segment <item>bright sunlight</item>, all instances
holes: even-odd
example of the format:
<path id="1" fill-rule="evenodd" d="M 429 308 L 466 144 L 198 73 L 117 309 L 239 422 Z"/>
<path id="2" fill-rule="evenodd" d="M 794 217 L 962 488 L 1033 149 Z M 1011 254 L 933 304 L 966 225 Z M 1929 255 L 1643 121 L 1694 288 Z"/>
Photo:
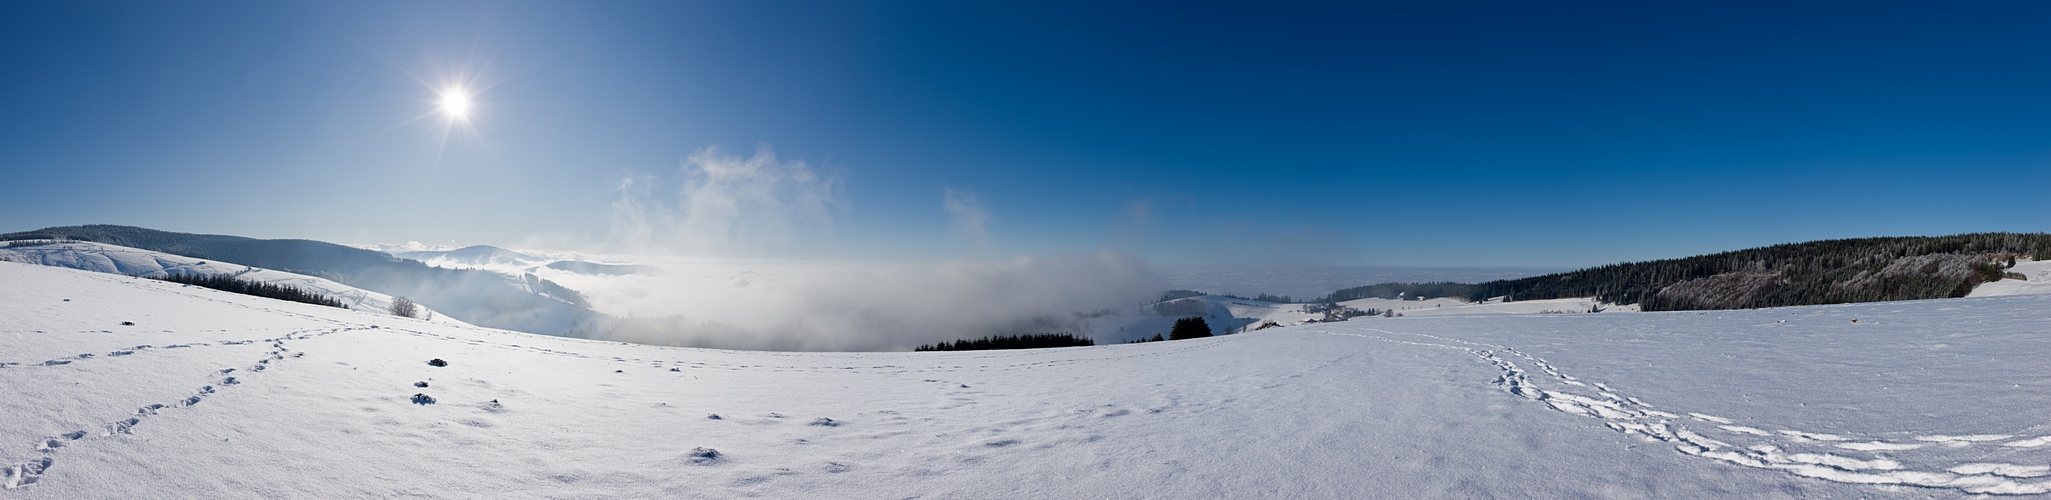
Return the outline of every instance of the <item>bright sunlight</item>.
<path id="1" fill-rule="evenodd" d="M 452 120 L 460 120 L 465 119 L 472 106 L 471 96 L 467 90 L 459 87 L 449 87 L 441 93 L 440 109 Z"/>

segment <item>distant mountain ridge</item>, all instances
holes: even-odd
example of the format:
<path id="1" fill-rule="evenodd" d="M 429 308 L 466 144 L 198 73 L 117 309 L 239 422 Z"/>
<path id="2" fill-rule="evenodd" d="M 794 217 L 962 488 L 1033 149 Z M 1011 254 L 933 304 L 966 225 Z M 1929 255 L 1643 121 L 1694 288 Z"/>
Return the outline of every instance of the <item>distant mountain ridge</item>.
<path id="1" fill-rule="evenodd" d="M 440 268 L 374 251 L 312 240 L 290 239 L 268 240 L 234 236 L 181 233 L 118 225 L 87 225 L 56 227 L 0 235 L 0 241 L 44 239 L 88 241 L 315 276 L 388 295 L 408 297 L 456 319 L 481 326 L 555 335 L 573 335 L 584 329 L 598 316 L 579 293 L 534 276 L 508 276 L 488 271 Z"/>
<path id="2" fill-rule="evenodd" d="M 2051 258 L 2051 233 L 1974 233 L 1948 236 L 1856 238 L 1793 243 L 1682 258 L 1614 264 L 1534 277 L 1478 283 L 1387 283 L 1338 290 L 1321 301 L 1340 301 L 1369 298 L 1459 297 L 1476 301 L 1496 297 L 1521 300 L 1593 297 L 1615 304 L 1639 304 L 1645 311 L 1726 309 L 1963 297 L 1980 284 L 2019 277 L 2005 271 L 2017 258 L 2032 260 Z"/>
<path id="3" fill-rule="evenodd" d="M 442 261 L 463 266 L 511 265 L 523 265 L 544 262 L 552 259 L 488 245 L 474 245 L 453 250 L 443 251 L 412 251 L 391 253 L 392 256 L 433 264 Z"/>
<path id="4" fill-rule="evenodd" d="M 588 275 L 659 275 L 663 271 L 660 267 L 631 264 L 610 264 L 562 258 L 487 245 L 475 245 L 451 250 L 431 250 L 386 252 L 396 257 L 420 261 L 434 267 L 492 269 L 507 272 L 514 268 L 520 268 L 529 273 L 544 268 Z"/>
<path id="5" fill-rule="evenodd" d="M 550 263 L 543 267 L 587 275 L 636 275 L 653 276 L 660 275 L 663 271 L 661 267 L 626 264 L 607 264 L 579 261 L 564 260 Z"/>

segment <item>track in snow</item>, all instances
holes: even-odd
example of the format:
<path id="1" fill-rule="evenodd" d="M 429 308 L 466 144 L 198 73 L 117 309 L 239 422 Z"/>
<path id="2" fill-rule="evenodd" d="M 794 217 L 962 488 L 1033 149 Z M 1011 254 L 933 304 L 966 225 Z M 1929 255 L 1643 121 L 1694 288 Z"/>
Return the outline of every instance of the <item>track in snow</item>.
<path id="1" fill-rule="evenodd" d="M 1608 385 L 1567 375 L 1543 359 L 1503 346 L 1430 335 L 1367 329 L 1384 335 L 1322 331 L 1326 334 L 1367 338 L 1391 343 L 1460 350 L 1492 364 L 1502 372 L 1493 383 L 1513 395 L 1546 404 L 1555 411 L 1598 419 L 1611 430 L 1660 442 L 1675 443 L 1678 452 L 1747 467 L 1781 470 L 1801 476 L 1843 483 L 1943 488 L 1978 494 L 2051 494 L 2051 466 L 2040 460 L 2033 464 L 2004 463 L 1995 457 L 2051 445 L 2051 436 L 2028 437 L 2015 434 L 1948 435 L 1942 434 L 1915 435 L 1906 440 L 1857 435 L 1818 433 L 1789 429 L 1767 429 L 1738 425 L 1735 420 L 1702 413 L 1678 413 L 1659 410 L 1638 398 L 1620 395 Z M 1982 460 L 1908 461 L 1888 456 L 1885 452 L 1915 450 L 1929 447 L 1969 449 Z M 1538 368 L 1538 380 L 1553 388 L 1541 388 L 1519 362 Z"/>
<path id="2" fill-rule="evenodd" d="M 104 423 L 96 430 L 82 429 L 45 437 L 35 442 L 32 447 L 40 456 L 0 468 L 0 489 L 17 489 L 36 484 L 53 464 L 60 449 L 88 439 L 112 437 L 131 433 L 132 428 L 162 411 L 194 406 L 223 388 L 241 383 L 238 377 L 230 374 L 240 371 L 246 376 L 264 371 L 277 362 L 301 356 L 286 347 L 286 341 L 306 339 L 359 328 L 333 328 L 290 332 L 280 337 L 260 340 L 223 342 L 218 345 L 239 345 L 260 342 L 269 342 L 273 350 L 266 352 L 262 358 L 242 369 L 233 368 L 214 370 L 209 376 L 209 383 L 194 390 L 190 396 L 169 402 L 144 404 L 138 407 L 132 414 Z M 67 363 L 41 363 L 33 366 L 56 367 Z M 165 347 L 183 347 L 212 345 L 201 343 Z M 80 355 L 77 359 L 93 359 L 92 355 Z M 109 357 L 127 355 L 110 353 Z M 132 350 L 115 351 L 133 354 Z M 136 351 L 150 346 L 137 346 Z"/>

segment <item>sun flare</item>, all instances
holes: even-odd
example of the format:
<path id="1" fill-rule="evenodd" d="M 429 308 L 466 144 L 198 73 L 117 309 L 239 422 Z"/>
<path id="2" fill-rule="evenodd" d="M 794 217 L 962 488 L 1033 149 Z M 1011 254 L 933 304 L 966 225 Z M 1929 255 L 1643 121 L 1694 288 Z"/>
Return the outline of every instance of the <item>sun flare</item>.
<path id="1" fill-rule="evenodd" d="M 471 96 L 467 90 L 459 87 L 451 87 L 441 92 L 440 108 L 442 112 L 452 120 L 458 120 L 465 119 L 473 106 Z"/>

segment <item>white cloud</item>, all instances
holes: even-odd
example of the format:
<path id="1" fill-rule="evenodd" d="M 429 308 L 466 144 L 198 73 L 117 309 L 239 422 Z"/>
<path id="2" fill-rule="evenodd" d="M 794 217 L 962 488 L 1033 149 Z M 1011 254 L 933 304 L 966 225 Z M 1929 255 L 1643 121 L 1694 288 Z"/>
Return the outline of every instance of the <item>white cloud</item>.
<path id="1" fill-rule="evenodd" d="M 780 161 L 766 143 L 746 159 L 709 146 L 684 159 L 674 181 L 657 176 L 621 178 L 612 210 L 610 247 L 624 251 L 714 256 L 759 256 L 788 254 L 807 244 L 820 242 L 833 233 L 835 214 L 845 206 L 838 174 L 817 171 L 802 161 Z M 670 191 L 664 186 L 674 183 L 677 187 Z"/>
<path id="2" fill-rule="evenodd" d="M 982 203 L 979 195 L 970 191 L 944 188 L 943 206 L 950 215 L 950 223 L 954 231 L 971 239 L 980 247 L 987 245 L 989 238 L 988 225 L 990 221 L 989 210 Z"/>
<path id="3" fill-rule="evenodd" d="M 1157 296 L 1164 286 L 1140 260 L 1121 253 L 920 262 L 860 263 L 792 260 L 788 257 L 832 257 L 818 250 L 846 205 L 838 177 L 798 161 L 780 161 L 766 144 L 746 159 L 709 147 L 690 155 L 674 175 L 620 178 L 604 249 L 610 259 L 658 266 L 665 271 L 655 275 L 590 276 L 544 269 L 534 271 L 584 294 L 598 311 L 612 316 L 598 320 L 583 334 L 608 340 L 740 349 L 799 350 L 904 350 L 920 344 L 997 334 L 1074 331 L 1079 312 L 1125 307 Z M 953 230 L 985 251 L 990 239 L 991 211 L 977 192 L 946 187 L 942 200 Z"/>
<path id="4" fill-rule="evenodd" d="M 1136 199 L 1128 204 L 1125 214 L 1131 224 L 1138 226 L 1144 226 L 1150 224 L 1154 218 L 1154 213 L 1151 200 L 1145 199 Z"/>
<path id="5" fill-rule="evenodd" d="M 960 259 L 921 263 L 830 263 L 799 261 L 746 261 L 616 256 L 666 269 L 660 276 L 549 276 L 585 294 L 602 312 L 639 319 L 619 322 L 588 335 L 598 339 L 664 345 L 745 349 L 829 351 L 903 350 L 925 343 L 990 335 L 1076 331 L 1079 312 L 1125 307 L 1156 297 L 1166 287 L 1137 259 L 1110 251 L 1096 254 L 983 260 Z"/>

